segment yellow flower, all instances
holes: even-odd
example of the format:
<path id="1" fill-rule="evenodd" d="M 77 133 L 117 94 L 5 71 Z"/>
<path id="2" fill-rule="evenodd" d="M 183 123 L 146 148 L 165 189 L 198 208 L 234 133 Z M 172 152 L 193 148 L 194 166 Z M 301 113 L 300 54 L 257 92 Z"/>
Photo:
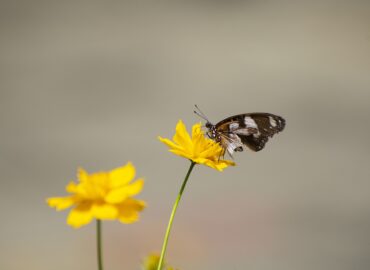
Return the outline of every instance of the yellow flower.
<path id="1" fill-rule="evenodd" d="M 70 182 L 66 187 L 66 191 L 72 195 L 64 197 L 56 197 L 48 198 L 47 202 L 49 206 L 54 208 L 58 211 L 74 206 L 67 219 L 67 224 L 75 228 L 78 228 L 91 222 L 93 218 L 104 220 L 113 220 L 117 219 L 123 223 L 132 223 L 138 220 L 139 216 L 139 212 L 143 210 L 145 206 L 145 201 L 137 200 L 131 197 L 141 192 L 145 180 L 140 179 L 130 184 L 135 176 L 135 168 L 130 162 L 125 165 L 108 172 L 101 172 L 89 174 L 84 170 L 80 168 L 78 174 L 79 183 Z"/>
<path id="2" fill-rule="evenodd" d="M 169 151 L 175 154 L 189 159 L 194 162 L 199 164 L 203 164 L 220 171 L 229 166 L 233 166 L 236 164 L 234 162 L 227 160 L 222 160 L 220 157 L 224 154 L 224 149 L 216 142 L 204 136 L 204 133 L 201 129 L 201 123 L 195 124 L 192 128 L 192 136 L 189 135 L 183 122 L 180 119 L 176 127 L 176 132 L 173 138 L 173 141 L 165 138 L 159 137 L 159 140 L 171 148 Z"/>
<path id="3" fill-rule="evenodd" d="M 159 262 L 160 257 L 158 254 L 152 253 L 154 254 L 151 254 L 145 258 L 143 263 L 142 268 L 144 270 L 157 270 Z M 164 270 L 164 269 L 169 270 L 174 270 L 174 268 L 170 266 L 167 267 L 165 263 L 163 267 L 160 267 Z"/>
<path id="4" fill-rule="evenodd" d="M 160 257 L 158 254 L 151 254 L 145 258 L 142 266 L 143 270 L 157 270 L 158 265 Z"/>

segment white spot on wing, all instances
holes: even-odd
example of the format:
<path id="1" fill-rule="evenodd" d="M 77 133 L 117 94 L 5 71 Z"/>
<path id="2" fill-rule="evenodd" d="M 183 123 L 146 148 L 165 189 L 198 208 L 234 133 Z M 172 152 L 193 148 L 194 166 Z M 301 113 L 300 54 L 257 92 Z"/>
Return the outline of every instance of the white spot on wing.
<path id="1" fill-rule="evenodd" d="M 239 123 L 233 122 L 235 123 L 231 123 L 229 127 L 231 131 L 235 130 L 239 128 Z"/>
<path id="2" fill-rule="evenodd" d="M 255 121 L 250 117 L 245 117 L 244 122 L 247 127 L 250 127 L 258 129 L 258 127 Z"/>
<path id="3" fill-rule="evenodd" d="M 251 134 L 255 133 L 255 129 L 245 128 L 241 129 L 235 131 L 236 134 L 245 135 L 247 136 Z"/>
<path id="4" fill-rule="evenodd" d="M 269 120 L 270 124 L 272 127 L 276 127 L 277 126 L 277 122 L 276 121 L 273 117 L 269 116 Z"/>

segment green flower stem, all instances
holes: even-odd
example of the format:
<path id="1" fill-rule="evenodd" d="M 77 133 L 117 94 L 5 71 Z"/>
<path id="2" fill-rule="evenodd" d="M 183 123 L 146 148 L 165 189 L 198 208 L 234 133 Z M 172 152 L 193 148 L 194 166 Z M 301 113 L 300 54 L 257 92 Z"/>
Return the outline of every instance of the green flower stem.
<path id="1" fill-rule="evenodd" d="M 160 258 L 157 270 L 162 270 L 162 269 L 164 262 L 164 258 L 171 229 L 174 218 L 179 202 L 181 198 L 187 182 L 192 170 L 193 170 L 194 166 L 196 163 L 192 161 L 189 169 L 183 182 L 175 202 L 173 206 L 171 214 L 167 228 L 165 235 Z"/>
<path id="2" fill-rule="evenodd" d="M 103 266 L 102 249 L 102 239 L 101 224 L 101 220 L 97 219 L 97 238 L 97 252 L 98 266 L 98 270 L 103 270 Z"/>

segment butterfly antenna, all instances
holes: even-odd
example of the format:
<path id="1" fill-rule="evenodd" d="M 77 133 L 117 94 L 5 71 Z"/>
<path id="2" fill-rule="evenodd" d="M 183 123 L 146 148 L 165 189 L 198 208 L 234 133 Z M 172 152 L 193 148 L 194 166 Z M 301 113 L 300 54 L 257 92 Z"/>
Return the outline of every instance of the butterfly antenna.
<path id="1" fill-rule="evenodd" d="M 199 107 L 195 104 L 196 111 L 195 109 L 194 112 L 194 113 L 198 115 L 200 117 L 208 122 L 210 122 L 203 112 L 199 109 Z"/>

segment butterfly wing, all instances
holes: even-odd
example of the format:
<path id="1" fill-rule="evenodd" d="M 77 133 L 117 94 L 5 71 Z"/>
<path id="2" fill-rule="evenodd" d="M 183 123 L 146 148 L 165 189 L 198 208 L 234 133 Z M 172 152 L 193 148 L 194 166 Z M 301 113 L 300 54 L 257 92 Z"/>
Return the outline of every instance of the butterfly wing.
<path id="1" fill-rule="evenodd" d="M 216 124 L 216 129 L 221 138 L 221 144 L 228 152 L 231 156 L 236 151 L 243 151 L 243 145 L 254 151 L 258 151 L 262 150 L 270 137 L 283 130 L 285 126 L 285 121 L 282 117 L 268 113 L 250 113 L 246 114 L 243 114 L 232 116 L 223 120 Z"/>
<path id="2" fill-rule="evenodd" d="M 244 151 L 243 150 L 243 144 L 240 138 L 235 134 L 231 134 L 233 133 L 228 134 L 220 133 L 220 143 L 223 148 L 228 152 L 231 157 L 234 152 Z"/>

